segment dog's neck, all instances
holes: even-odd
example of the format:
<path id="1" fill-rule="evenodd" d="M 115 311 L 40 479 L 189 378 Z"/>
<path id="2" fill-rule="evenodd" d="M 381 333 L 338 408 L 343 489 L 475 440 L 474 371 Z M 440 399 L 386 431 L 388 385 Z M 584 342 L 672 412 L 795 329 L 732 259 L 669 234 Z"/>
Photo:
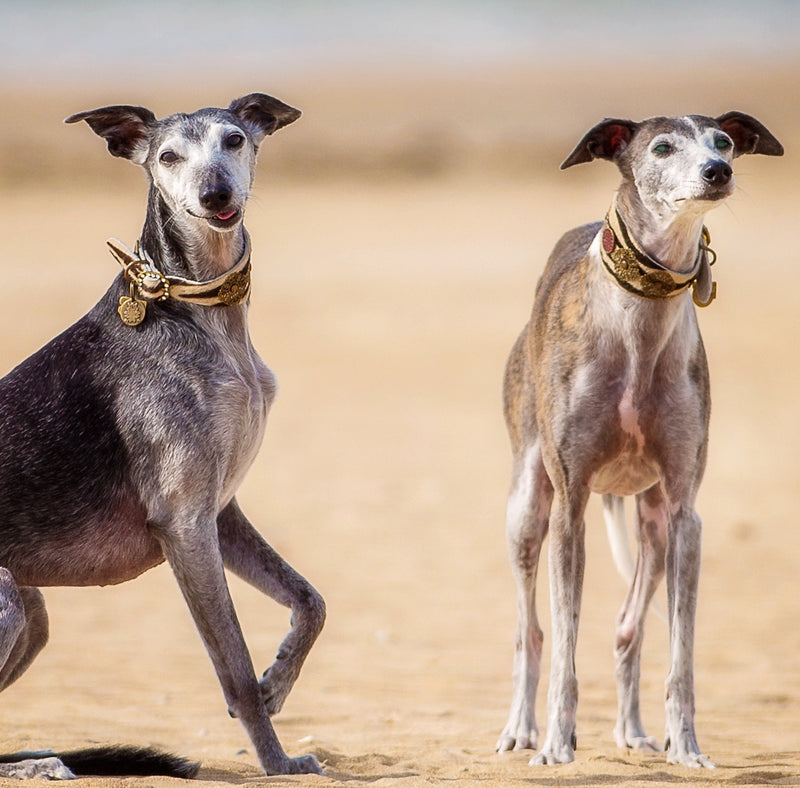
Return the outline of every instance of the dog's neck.
<path id="1" fill-rule="evenodd" d="M 245 246 L 245 241 L 242 222 L 229 231 L 216 231 L 203 220 L 181 213 L 174 212 L 161 195 L 156 187 L 151 185 L 148 200 L 146 216 L 140 239 L 142 248 L 151 258 L 159 270 L 168 275 L 176 275 L 199 281 L 212 279 L 223 274 L 234 266 L 242 256 Z"/>
<path id="2" fill-rule="evenodd" d="M 626 179 L 620 187 L 617 197 L 617 209 L 630 233 L 644 252 L 664 267 L 676 273 L 684 273 L 692 270 L 695 265 L 702 233 L 705 213 L 713 204 L 687 203 L 684 210 L 677 212 L 655 200 L 645 203 L 635 185 Z"/>

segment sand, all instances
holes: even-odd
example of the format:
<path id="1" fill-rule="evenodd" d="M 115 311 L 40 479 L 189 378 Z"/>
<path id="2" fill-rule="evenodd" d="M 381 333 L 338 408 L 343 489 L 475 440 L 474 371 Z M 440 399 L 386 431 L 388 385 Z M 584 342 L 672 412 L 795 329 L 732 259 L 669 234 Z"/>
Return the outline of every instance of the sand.
<path id="1" fill-rule="evenodd" d="M 351 81 L 336 94 L 329 85 L 265 87 L 307 111 L 304 120 L 267 142 L 247 222 L 254 248 L 252 339 L 282 384 L 262 450 L 240 492 L 240 503 L 268 540 L 324 594 L 329 621 L 275 727 L 289 754 L 316 753 L 328 777 L 263 778 L 243 729 L 228 717 L 216 679 L 170 573 L 163 565 L 129 584 L 101 589 L 45 589 L 51 621 L 51 641 L 28 673 L 0 697 L 0 751 L 46 747 L 66 749 L 102 742 L 151 744 L 200 760 L 203 784 L 452 786 L 777 785 L 800 785 L 799 452 L 800 442 L 797 277 L 797 109 L 761 88 L 764 74 L 708 74 L 708 85 L 671 85 L 655 96 L 637 75 L 617 83 L 603 100 L 577 72 L 554 88 L 545 75 L 511 70 L 494 76 L 498 90 L 478 100 L 508 112 L 483 112 L 464 79 L 395 79 L 392 95 L 416 100 L 414 119 L 373 80 Z M 611 734 L 616 710 L 612 652 L 614 619 L 626 591 L 612 564 L 596 500 L 588 512 L 588 562 L 577 660 L 580 689 L 576 762 L 548 769 L 528 768 L 529 753 L 494 753 L 510 702 L 514 590 L 505 552 L 503 519 L 510 461 L 500 405 L 500 383 L 505 356 L 526 319 L 545 257 L 563 229 L 602 217 L 618 179 L 612 166 L 600 163 L 559 173 L 557 165 L 587 128 L 603 116 L 733 109 L 749 110 L 772 128 L 790 152 L 783 160 L 751 157 L 738 163 L 740 189 L 728 206 L 709 215 L 720 297 L 700 318 L 712 370 L 713 412 L 709 463 L 697 506 L 704 520 L 704 551 L 696 645 L 697 731 L 702 748 L 720 767 L 703 773 L 665 764 L 665 757 L 617 750 Z M 74 91 L 25 97 L 6 86 L 0 162 L 2 291 L 0 295 L 0 370 L 5 371 L 89 309 L 117 271 L 103 244 L 108 235 L 135 241 L 143 217 L 144 181 L 127 163 L 111 160 L 88 130 L 58 125 L 68 112 L 132 97 Z M 256 667 L 266 669 L 288 625 L 287 612 L 232 578 L 232 590 Z M 664 730 L 663 688 L 668 668 L 667 625 L 653 614 L 644 647 L 642 702 L 646 730 L 659 738 Z M 142 95 L 159 114 L 228 99 L 240 88 L 227 86 L 206 96 Z M 86 786 L 167 786 L 170 779 L 88 779 Z M 540 584 L 547 653 L 549 634 L 545 562 Z M 548 658 L 536 713 L 544 727 Z M 35 135 L 22 135 L 26 117 L 37 118 Z M 795 66 L 775 72 L 790 87 Z"/>

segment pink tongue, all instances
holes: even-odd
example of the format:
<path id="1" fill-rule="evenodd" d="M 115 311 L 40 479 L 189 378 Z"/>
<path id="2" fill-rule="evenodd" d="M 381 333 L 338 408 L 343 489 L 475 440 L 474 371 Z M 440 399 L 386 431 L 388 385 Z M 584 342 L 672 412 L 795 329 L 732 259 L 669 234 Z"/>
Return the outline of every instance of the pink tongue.
<path id="1" fill-rule="evenodd" d="M 230 212 L 219 213 L 214 217 L 222 221 L 226 221 L 235 215 L 236 211 L 228 211 Z"/>

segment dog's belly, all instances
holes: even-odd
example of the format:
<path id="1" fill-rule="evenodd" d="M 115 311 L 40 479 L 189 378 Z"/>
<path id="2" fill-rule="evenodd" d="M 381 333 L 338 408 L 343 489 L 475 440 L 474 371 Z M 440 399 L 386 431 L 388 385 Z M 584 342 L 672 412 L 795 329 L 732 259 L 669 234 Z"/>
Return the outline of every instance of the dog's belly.
<path id="1" fill-rule="evenodd" d="M 35 528 L 17 535 L 20 540 L 7 541 L 0 551 L 0 564 L 10 570 L 18 585 L 41 586 L 100 586 L 116 584 L 132 579 L 165 560 L 161 545 L 151 532 L 141 511 L 119 511 L 106 520 L 80 523 L 64 523 Z"/>

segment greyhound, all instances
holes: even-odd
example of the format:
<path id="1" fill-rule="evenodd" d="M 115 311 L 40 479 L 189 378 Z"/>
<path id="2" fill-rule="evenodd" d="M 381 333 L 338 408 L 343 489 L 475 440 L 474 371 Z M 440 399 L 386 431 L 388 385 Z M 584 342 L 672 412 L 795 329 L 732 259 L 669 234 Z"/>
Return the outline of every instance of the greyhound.
<path id="1" fill-rule="evenodd" d="M 207 108 L 158 120 L 150 110 L 137 106 L 108 106 L 72 115 L 65 122 L 85 121 L 107 144 L 110 153 L 144 167 L 150 183 L 144 227 L 136 251 L 111 241 L 111 249 L 123 268 L 105 295 L 87 315 L 9 373 L 0 384 L 0 690 L 22 675 L 47 640 L 47 618 L 39 586 L 116 584 L 133 578 L 167 559 L 218 675 L 230 714 L 241 720 L 265 773 L 322 773 L 314 755 L 289 759 L 279 743 L 269 717 L 280 710 L 325 619 L 325 605 L 319 593 L 276 554 L 241 512 L 234 495 L 259 447 L 277 383 L 252 346 L 247 327 L 250 261 L 249 240 L 242 221 L 263 138 L 297 119 L 301 112 L 267 95 L 256 93 L 235 99 L 226 109 Z M 226 584 L 226 568 L 292 611 L 291 627 L 271 667 L 258 680 Z M 0 768 L 0 775 L 37 770 L 36 762 Z M 45 761 L 41 774 L 68 776 Z M 124 758 L 119 770 L 132 773 Z"/>
<path id="2" fill-rule="evenodd" d="M 511 712 L 496 749 L 537 749 L 538 733 L 534 710 L 543 640 L 535 609 L 535 585 L 541 545 L 548 531 L 553 640 L 546 739 L 531 764 L 554 764 L 574 761 L 578 688 L 575 655 L 585 560 L 584 511 L 590 492 L 601 493 L 609 521 L 619 521 L 623 496 L 635 495 L 638 556 L 633 581 L 616 623 L 615 668 L 619 704 L 615 735 L 619 747 L 661 751 L 655 739 L 644 733 L 639 710 L 640 653 L 645 615 L 656 586 L 666 572 L 671 665 L 666 684 L 666 761 L 692 767 L 715 766 L 698 748 L 694 724 L 693 647 L 700 558 L 701 523 L 694 504 L 706 460 L 710 403 L 708 369 L 693 302 L 708 305 L 716 293 L 709 268 L 713 258 L 702 217 L 735 190 L 731 161 L 741 154 L 782 155 L 782 146 L 760 122 L 744 113 L 730 112 L 720 116 L 657 117 L 638 122 L 608 118 L 591 129 L 562 164 L 563 169 L 598 158 L 616 162 L 623 178 L 606 220 L 566 232 L 553 250 L 536 290 L 532 316 L 510 352 L 504 379 L 504 410 L 512 447 L 513 467 L 506 522 L 507 545 L 519 596 Z"/>

